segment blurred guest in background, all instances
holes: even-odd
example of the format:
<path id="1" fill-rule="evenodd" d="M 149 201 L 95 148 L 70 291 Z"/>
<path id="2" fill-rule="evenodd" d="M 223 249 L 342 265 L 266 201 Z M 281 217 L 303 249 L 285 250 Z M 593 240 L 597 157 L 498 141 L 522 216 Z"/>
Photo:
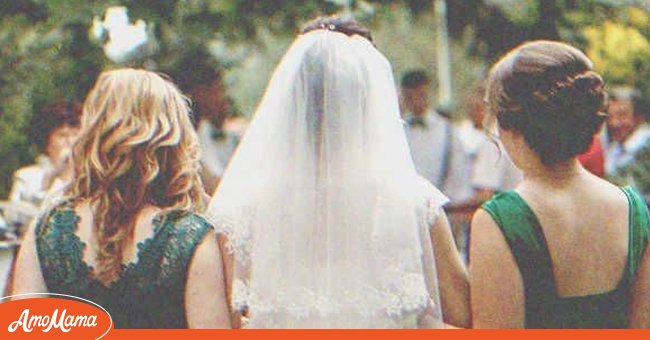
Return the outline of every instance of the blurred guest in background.
<path id="1" fill-rule="evenodd" d="M 633 162 L 637 153 L 647 144 L 650 139 L 650 127 L 646 122 L 646 115 L 650 114 L 649 106 L 647 100 L 643 100 L 636 90 L 625 88 L 619 88 L 611 91 L 611 98 L 609 106 L 607 122 L 607 134 L 605 154 L 605 171 L 608 176 L 615 176 L 619 175 L 620 170 L 629 165 Z"/>
<path id="2" fill-rule="evenodd" d="M 456 124 L 459 136 L 465 151 L 471 160 L 470 164 L 473 164 L 481 146 L 488 138 L 483 127 L 483 123 L 485 116 L 485 106 L 483 101 L 485 89 L 482 83 L 478 83 L 471 89 L 465 98 L 465 103 L 466 117 Z"/>
<path id="3" fill-rule="evenodd" d="M 521 180 L 522 176 L 520 171 L 512 162 L 509 156 L 498 140 L 498 133 L 494 128 L 494 119 L 486 119 L 485 94 L 485 88 L 484 84 L 477 84 L 470 92 L 466 101 L 468 108 L 468 118 L 462 122 L 459 128 L 460 136 L 466 151 L 470 158 L 469 168 L 470 180 L 476 202 L 480 203 L 491 197 L 494 193 L 514 188 Z"/>
<path id="4" fill-rule="evenodd" d="M 12 224 L 20 226 L 19 233 L 23 230 L 22 227 L 26 226 L 38 212 L 39 208 L 47 196 L 54 183 L 58 186 L 62 180 L 61 177 L 69 176 L 68 158 L 72 146 L 78 135 L 81 111 L 79 103 L 60 102 L 44 106 L 34 120 L 32 124 L 33 137 L 41 148 L 42 154 L 37 157 L 35 164 L 18 169 L 15 173 L 12 187 L 9 197 L 10 205 L 7 211 L 7 218 Z"/>
<path id="5" fill-rule="evenodd" d="M 188 53 L 180 63 L 181 67 L 172 76 L 184 92 L 192 100 L 194 121 L 196 125 L 202 150 L 202 159 L 203 169 L 202 178 L 208 194 L 213 193 L 239 141 L 239 135 L 232 131 L 225 129 L 225 123 L 235 110 L 232 101 L 228 96 L 227 91 L 222 78 L 222 74 L 218 67 L 209 62 L 214 58 L 202 50 L 195 53 Z"/>
<path id="6" fill-rule="evenodd" d="M 15 256 L 17 241 L 14 231 L 6 222 L 0 213 L 0 292 L 1 296 L 5 296 L 10 295 L 11 289 L 9 284 Z"/>
<path id="7" fill-rule="evenodd" d="M 521 171 L 514 165 L 498 140 L 497 134 L 486 130 L 494 123 L 486 119 L 486 110 L 484 101 L 485 87 L 482 83 L 473 87 L 466 98 L 467 112 L 467 118 L 460 122 L 458 129 L 460 137 L 469 158 L 467 165 L 469 176 L 468 180 L 473 195 L 471 199 L 455 204 L 447 209 L 450 214 L 455 238 L 458 248 L 467 260 L 470 221 L 473 214 L 478 207 L 495 193 L 514 188 L 521 180 Z"/>
<path id="8" fill-rule="evenodd" d="M 414 70 L 406 73 L 401 80 L 401 87 L 403 114 L 407 123 L 406 128 L 406 134 L 412 156 L 417 172 L 423 177 L 442 190 L 450 199 L 452 204 L 466 200 L 472 196 L 471 187 L 467 178 L 469 177 L 468 166 L 469 159 L 464 149 L 458 132 L 450 120 L 434 110 L 430 98 L 431 80 L 424 70 Z"/>
<path id="9" fill-rule="evenodd" d="M 481 145 L 476 158 L 470 180 L 474 191 L 474 198 L 478 204 L 490 198 L 495 193 L 512 189 L 521 182 L 523 176 L 521 172 L 515 165 L 499 140 L 485 142 Z"/>

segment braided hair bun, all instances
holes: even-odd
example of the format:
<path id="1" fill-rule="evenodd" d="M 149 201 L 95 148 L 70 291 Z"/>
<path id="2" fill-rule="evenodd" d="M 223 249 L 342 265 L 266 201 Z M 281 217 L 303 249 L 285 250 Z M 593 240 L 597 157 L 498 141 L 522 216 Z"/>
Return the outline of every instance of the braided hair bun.
<path id="1" fill-rule="evenodd" d="M 527 143 L 538 155 L 544 165 L 552 165 L 572 158 L 586 151 L 593 141 L 593 137 L 600 129 L 605 119 L 604 111 L 607 101 L 607 95 L 602 77 L 593 70 L 592 62 L 579 50 L 563 43 L 547 41 L 536 41 L 521 45 L 506 55 L 492 67 L 488 81 L 487 95 L 490 113 L 495 115 L 500 126 L 505 129 L 513 129 L 521 133 Z"/>

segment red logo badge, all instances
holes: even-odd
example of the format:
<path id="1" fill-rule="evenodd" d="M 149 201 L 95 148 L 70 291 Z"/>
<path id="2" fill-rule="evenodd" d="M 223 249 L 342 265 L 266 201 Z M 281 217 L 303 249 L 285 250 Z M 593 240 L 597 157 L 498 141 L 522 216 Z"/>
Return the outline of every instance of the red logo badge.
<path id="1" fill-rule="evenodd" d="M 0 298 L 0 338 L 5 339 L 53 338 L 78 339 L 99 339 L 106 335 L 113 327 L 112 319 L 106 310 L 94 302 L 77 297 L 59 294 L 26 294 L 22 295 Z"/>

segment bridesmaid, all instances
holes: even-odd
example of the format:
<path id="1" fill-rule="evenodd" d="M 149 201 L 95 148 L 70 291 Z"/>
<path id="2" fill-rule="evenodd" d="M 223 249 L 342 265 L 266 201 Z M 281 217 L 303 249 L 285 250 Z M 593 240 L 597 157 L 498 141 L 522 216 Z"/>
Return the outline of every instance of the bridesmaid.
<path id="1" fill-rule="evenodd" d="M 68 190 L 68 198 L 45 213 L 25 240 L 19 255 L 13 294 L 44 292 L 72 295 L 93 301 L 107 309 L 117 328 L 210 328 L 230 326 L 222 269 L 221 255 L 216 236 L 210 224 L 196 213 L 204 208 L 204 193 L 199 176 L 199 149 L 197 136 L 191 124 L 187 101 L 173 84 L 154 73 L 142 70 L 124 69 L 102 73 L 84 103 L 81 137 L 73 149 L 74 178 Z"/>
<path id="2" fill-rule="evenodd" d="M 650 219 L 647 207 L 640 195 L 629 188 L 619 188 L 586 171 L 575 158 L 587 150 L 605 118 L 603 112 L 607 97 L 601 76 L 594 72 L 592 62 L 576 48 L 557 42 L 537 41 L 522 45 L 509 53 L 493 66 L 489 76 L 487 98 L 490 113 L 496 121 L 500 138 L 513 161 L 524 172 L 524 180 L 515 190 L 502 193 L 485 203 L 475 216 L 472 223 L 470 272 L 473 325 L 478 328 L 605 328 L 650 327 L 650 253 L 645 252 L 648 241 Z"/>

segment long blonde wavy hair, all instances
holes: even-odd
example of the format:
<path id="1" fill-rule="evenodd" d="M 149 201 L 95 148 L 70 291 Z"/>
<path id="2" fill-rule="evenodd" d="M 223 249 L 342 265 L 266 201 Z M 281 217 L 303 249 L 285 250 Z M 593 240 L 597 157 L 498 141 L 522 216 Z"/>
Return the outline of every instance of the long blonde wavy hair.
<path id="1" fill-rule="evenodd" d="M 105 283 L 114 281 L 121 273 L 124 248 L 133 234 L 136 216 L 147 204 L 166 209 L 180 209 L 201 212 L 204 208 L 204 192 L 200 177 L 200 149 L 197 136 L 191 122 L 188 101 L 172 83 L 159 75 L 150 71 L 131 69 L 120 69 L 102 73 L 84 103 L 81 135 L 73 150 L 74 178 L 68 192 L 75 200 L 88 202 L 92 205 L 94 214 L 94 226 L 99 245 L 98 264 L 94 277 Z"/>

